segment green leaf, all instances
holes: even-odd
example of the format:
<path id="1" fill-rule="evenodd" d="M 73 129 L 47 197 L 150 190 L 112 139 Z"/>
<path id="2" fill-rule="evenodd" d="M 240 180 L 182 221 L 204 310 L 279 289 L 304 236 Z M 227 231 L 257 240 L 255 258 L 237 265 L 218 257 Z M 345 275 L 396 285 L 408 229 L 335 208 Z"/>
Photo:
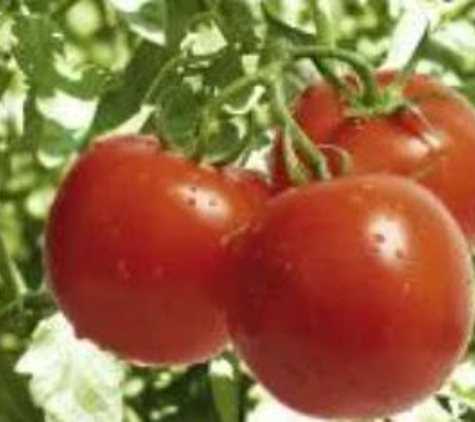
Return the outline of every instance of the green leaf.
<path id="1" fill-rule="evenodd" d="M 35 408 L 29 397 L 28 390 L 25 384 L 13 371 L 13 361 L 0 347 L 0 420 L 7 422 L 39 422 L 43 419 L 38 409 Z M 0 337 L 6 335 L 2 333 Z"/>
<path id="2" fill-rule="evenodd" d="M 16 372 L 30 376 L 30 389 L 34 402 L 44 410 L 47 422 L 69 422 L 73 421 L 92 422 L 123 421 L 123 407 L 121 389 L 125 374 L 123 365 L 107 354 L 96 348 L 93 344 L 76 338 L 71 327 L 64 318 L 59 314 L 41 322 L 33 334 L 30 346 L 17 365 Z"/>
<path id="3" fill-rule="evenodd" d="M 183 83 L 167 90 L 167 95 L 163 97 L 163 101 L 160 105 L 161 111 L 158 118 L 159 131 L 164 141 L 168 144 L 170 148 L 180 150 L 186 154 L 191 153 L 196 141 L 196 130 L 202 106 L 202 102 L 200 98 L 187 83 Z"/>
<path id="4" fill-rule="evenodd" d="M 68 94 L 81 99 L 91 99 L 101 95 L 104 90 L 110 85 L 112 77 L 110 73 L 103 69 L 93 65 L 89 65 L 82 69 L 79 79 L 73 79 L 62 77 L 58 82 L 58 87 Z"/>
<path id="5" fill-rule="evenodd" d="M 119 10 L 119 12 L 126 20 L 130 26 L 130 28 L 144 38 L 156 43 L 163 42 L 166 19 L 166 2 L 163 0 L 151 0 L 142 5 L 137 11 L 129 12 L 124 12 Z"/>
<path id="6" fill-rule="evenodd" d="M 223 164 L 235 161 L 245 149 L 247 145 L 246 138 L 240 138 L 237 126 L 231 122 L 227 122 L 225 123 L 221 123 L 219 131 L 213 136 L 208 141 L 207 147 L 204 156 L 206 161 L 211 164 Z"/>
<path id="7" fill-rule="evenodd" d="M 205 84 L 211 87 L 219 88 L 223 88 L 228 85 L 233 81 L 244 75 L 244 70 L 240 54 L 235 51 L 232 47 L 228 47 L 214 59 L 205 73 L 204 78 Z"/>
<path id="8" fill-rule="evenodd" d="M 99 103 L 95 117 L 89 132 L 89 137 L 91 137 L 116 127 L 130 118 L 139 111 L 147 97 L 156 77 L 161 69 L 167 61 L 168 56 L 165 49 L 148 41 L 143 41 L 136 50 L 134 55 L 124 72 L 121 82 L 116 86 L 106 92 L 102 97 Z"/>
<path id="9" fill-rule="evenodd" d="M 50 156 L 66 156 L 78 149 L 80 145 L 76 132 L 65 128 L 57 122 L 46 117 L 37 109 L 35 99 L 30 97 L 26 105 L 25 116 L 25 131 L 22 140 L 25 148 L 30 149 L 34 149 L 39 152 L 44 153 Z"/>
<path id="10" fill-rule="evenodd" d="M 282 21 L 274 12 L 269 1 L 264 1 L 262 5 L 265 20 L 268 26 L 269 37 L 279 37 L 297 45 L 310 45 L 315 43 L 315 36 L 300 29 L 292 26 Z"/>
<path id="11" fill-rule="evenodd" d="M 166 24 L 166 37 L 169 48 L 173 50 L 177 50 L 187 33 L 188 28 L 194 16 L 206 10 L 204 3 L 204 0 L 166 0 L 167 17 Z"/>
<path id="12" fill-rule="evenodd" d="M 220 416 L 222 422 L 240 422 L 240 391 L 237 370 L 230 360 L 225 358 L 220 358 L 213 361 L 210 365 L 209 370 L 211 382 L 211 386 L 216 407 Z"/>
<path id="13" fill-rule="evenodd" d="M 249 5 L 242 0 L 215 0 L 215 4 L 214 11 L 217 16 L 218 25 L 221 31 L 229 43 L 240 43 L 245 51 L 253 50 L 258 40 L 256 32 L 255 18 Z"/>
<path id="14" fill-rule="evenodd" d="M 14 74 L 8 69 L 4 66 L 0 65 L 0 99 L 8 89 L 13 78 Z"/>
<path id="15" fill-rule="evenodd" d="M 29 10 L 35 13 L 46 13 L 48 10 L 52 2 L 49 0 L 24 0 L 24 1 L 27 6 Z"/>
<path id="16" fill-rule="evenodd" d="M 475 81 L 464 84 L 459 90 L 468 100 L 472 102 L 473 105 L 475 105 Z"/>
<path id="17" fill-rule="evenodd" d="M 52 93 L 54 89 L 56 81 L 55 56 L 63 46 L 53 22 L 45 16 L 33 15 L 19 15 L 16 18 L 13 30 L 17 39 L 17 43 L 14 49 L 14 55 L 26 76 L 29 84 L 37 91 L 39 95 L 48 95 Z"/>

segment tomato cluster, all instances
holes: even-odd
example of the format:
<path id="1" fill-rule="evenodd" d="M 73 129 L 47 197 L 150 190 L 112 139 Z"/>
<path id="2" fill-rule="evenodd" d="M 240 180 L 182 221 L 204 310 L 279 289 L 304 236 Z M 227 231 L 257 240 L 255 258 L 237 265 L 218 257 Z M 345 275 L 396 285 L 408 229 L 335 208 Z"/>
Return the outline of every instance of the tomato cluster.
<path id="1" fill-rule="evenodd" d="M 47 260 L 52 288 L 61 307 L 80 334 L 128 359 L 147 364 L 188 364 L 206 360 L 221 350 L 230 339 L 259 381 L 284 403 L 303 413 L 324 417 L 377 417 L 401 411 L 437 390 L 465 352 L 473 327 L 472 266 L 469 245 L 475 234 L 475 131 L 475 115 L 469 105 L 451 91 L 424 77 L 414 76 L 405 92 L 417 110 L 408 108 L 383 116 L 356 120 L 348 116 L 345 101 L 325 83 L 307 90 L 295 110 L 297 119 L 316 144 L 331 143 L 351 154 L 354 165 L 352 174 L 296 188 L 290 187 L 278 141 L 275 148 L 272 189 L 250 171 L 206 168 L 160 147 L 157 139 L 144 137 L 112 138 L 98 143 L 79 160 L 61 187 L 51 213 L 47 234 Z M 332 150 L 325 153 L 336 177 L 339 169 Z M 382 87 L 392 80 L 391 73 L 378 76 Z"/>

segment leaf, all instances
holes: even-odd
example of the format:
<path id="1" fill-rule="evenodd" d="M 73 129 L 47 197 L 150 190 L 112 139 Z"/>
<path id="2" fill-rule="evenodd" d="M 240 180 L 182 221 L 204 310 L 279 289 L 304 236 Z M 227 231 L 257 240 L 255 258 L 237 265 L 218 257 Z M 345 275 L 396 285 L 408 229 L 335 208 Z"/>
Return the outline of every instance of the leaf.
<path id="1" fill-rule="evenodd" d="M 51 5 L 51 1 L 47 0 L 24 0 L 29 10 L 35 13 L 45 13 L 47 12 L 50 5 Z"/>
<path id="2" fill-rule="evenodd" d="M 237 43 L 241 44 L 245 51 L 252 51 L 258 41 L 254 16 L 248 4 L 241 0 L 217 0 L 215 5 L 214 12 L 217 16 L 218 25 L 221 31 L 230 44 Z"/>
<path id="3" fill-rule="evenodd" d="M 223 358 L 219 358 L 210 363 L 209 370 L 209 374 L 211 381 L 211 386 L 216 407 L 221 418 L 221 422 L 240 422 L 240 396 L 238 376 L 236 369 L 229 359 Z"/>
<path id="4" fill-rule="evenodd" d="M 465 84 L 460 88 L 459 89 L 462 94 L 470 101 L 471 101 L 474 106 L 475 104 L 475 81 L 473 81 L 473 82 Z"/>
<path id="5" fill-rule="evenodd" d="M 269 4 L 269 1 L 263 1 L 262 6 L 265 20 L 268 26 L 269 37 L 279 37 L 285 39 L 290 42 L 297 45 L 310 45 L 315 43 L 315 36 L 296 27 L 290 25 L 281 20 L 278 16 L 273 13 Z"/>
<path id="6" fill-rule="evenodd" d="M 76 132 L 65 128 L 58 123 L 46 117 L 37 109 L 35 99 L 30 97 L 25 106 L 25 131 L 22 138 L 23 143 L 25 148 L 31 149 L 35 149 L 50 156 L 65 156 L 78 149 L 80 145 L 79 141 L 76 137 Z"/>
<path id="7" fill-rule="evenodd" d="M 0 99 L 8 89 L 13 78 L 14 74 L 8 69 L 4 66 L 0 65 Z"/>
<path id="8" fill-rule="evenodd" d="M 205 159 L 208 163 L 217 165 L 218 164 L 225 164 L 236 160 L 241 154 L 247 146 L 246 138 L 240 139 L 239 132 L 237 126 L 231 122 L 224 122 L 226 123 L 221 123 L 219 131 L 209 139 L 205 153 Z"/>
<path id="9" fill-rule="evenodd" d="M 202 0 L 166 0 L 167 19 L 166 20 L 166 38 L 168 45 L 171 50 L 177 50 L 186 35 L 189 26 L 194 16 L 206 10 Z"/>
<path id="10" fill-rule="evenodd" d="M 13 371 L 13 364 L 12 359 L 8 357 L 6 353 L 0 349 L 0 420 L 7 422 L 38 422 L 42 420 L 39 410 L 35 408 L 29 397 L 28 390 L 23 381 L 19 379 Z"/>
<path id="11" fill-rule="evenodd" d="M 163 135 L 164 141 L 173 149 L 178 149 L 186 154 L 191 152 L 195 144 L 196 128 L 201 111 L 202 103 L 200 98 L 194 92 L 190 86 L 185 83 L 183 83 L 168 90 L 161 107 L 158 121 L 160 134 Z"/>
<path id="12" fill-rule="evenodd" d="M 26 76 L 29 84 L 37 91 L 39 95 L 48 95 L 52 93 L 54 89 L 56 81 L 56 70 L 54 64 L 55 56 L 63 45 L 58 36 L 55 26 L 51 20 L 45 16 L 33 15 L 20 15 L 16 17 L 13 32 L 17 39 L 17 43 L 14 49 L 14 55 Z"/>
<path id="13" fill-rule="evenodd" d="M 163 44 L 165 35 L 164 33 L 166 21 L 166 12 L 165 14 L 166 2 L 163 0 L 152 0 L 146 2 L 137 9 L 133 11 L 125 11 L 118 9 L 120 14 L 124 17 L 130 26 L 131 29 L 142 37 L 152 42 Z"/>
<path id="14" fill-rule="evenodd" d="M 233 81 L 244 75 L 244 71 L 241 56 L 233 48 L 229 47 L 223 50 L 212 62 L 206 71 L 204 76 L 206 84 L 211 87 L 223 88 L 228 85 Z"/>
<path id="15" fill-rule="evenodd" d="M 101 95 L 104 90 L 108 87 L 112 78 L 110 73 L 103 69 L 93 65 L 88 65 L 82 70 L 78 79 L 74 79 L 65 77 L 60 78 L 58 82 L 58 88 L 70 95 L 82 99 L 91 99 Z"/>
<path id="16" fill-rule="evenodd" d="M 89 138 L 116 127 L 130 118 L 139 111 L 147 96 L 152 85 L 160 70 L 166 62 L 168 57 L 165 49 L 148 41 L 143 41 L 136 50 L 134 55 L 124 72 L 121 82 L 116 86 L 105 93 L 100 100 L 95 117 L 89 132 Z"/>
<path id="17" fill-rule="evenodd" d="M 208 86 L 214 89 L 224 89 L 238 79 L 245 76 L 245 72 L 242 60 L 242 56 L 232 47 L 227 47 L 213 60 L 204 75 L 204 83 Z M 250 104 L 254 98 L 255 91 L 254 87 L 250 87 L 233 96 L 227 101 L 227 105 L 233 108 L 236 114 L 246 114 L 249 110 L 249 105 L 254 106 L 254 102 Z"/>
<path id="18" fill-rule="evenodd" d="M 73 331 L 63 316 L 58 314 L 41 322 L 33 334 L 30 346 L 17 365 L 16 369 L 17 373 L 31 376 L 30 389 L 34 402 L 44 410 L 46 417 L 46 422 L 69 422 L 73 421 L 90 422 L 122 421 L 123 406 L 121 392 L 121 386 L 124 379 L 124 367 L 109 355 L 99 350 L 91 343 L 75 338 Z"/>

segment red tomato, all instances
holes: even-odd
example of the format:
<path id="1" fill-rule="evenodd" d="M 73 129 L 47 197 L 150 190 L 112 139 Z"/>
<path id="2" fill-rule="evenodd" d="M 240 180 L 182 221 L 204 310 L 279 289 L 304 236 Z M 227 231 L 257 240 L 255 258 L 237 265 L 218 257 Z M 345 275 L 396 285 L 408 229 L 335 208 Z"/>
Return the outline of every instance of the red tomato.
<path id="1" fill-rule="evenodd" d="M 310 87 L 303 95 L 297 104 L 295 114 L 299 123 L 306 133 L 318 144 L 331 144 L 350 152 L 354 162 L 353 174 L 384 172 L 409 176 L 423 184 L 441 198 L 453 213 L 470 240 L 475 240 L 475 112 L 470 104 L 453 90 L 440 84 L 426 76 L 416 75 L 409 80 L 404 96 L 413 103 L 414 107 L 390 115 L 360 119 L 348 117 L 349 108 L 331 87 L 325 83 Z M 289 182 L 284 171 L 280 148 L 276 152 L 273 172 L 274 184 L 277 190 L 288 188 Z M 394 72 L 378 74 L 379 86 L 387 86 L 394 78 Z M 335 154 L 326 151 L 335 171 Z"/>
<path id="2" fill-rule="evenodd" d="M 465 351 L 473 325 L 470 255 L 462 232 L 449 212 L 429 191 L 406 179 L 388 175 L 365 175 L 345 178 L 292 190 L 270 201 L 268 213 L 259 218 L 247 235 L 230 243 L 236 257 L 234 299 L 230 304 L 230 332 L 242 356 L 258 379 L 281 401 L 298 411 L 315 416 L 333 418 L 366 418 L 379 417 L 404 410 L 438 389 Z"/>
<path id="3" fill-rule="evenodd" d="M 47 235 L 47 261 L 53 290 L 61 307 L 81 336 L 86 337 L 126 358 L 145 363 L 161 364 L 190 363 L 204 360 L 220 350 L 228 340 L 222 301 L 227 282 L 224 276 L 226 252 L 222 245 L 225 238 L 249 222 L 261 208 L 267 195 L 263 186 L 252 177 L 234 171 L 229 174 L 202 167 L 162 150 L 153 138 L 131 137 L 102 141 L 81 158 L 61 187 L 50 217 Z"/>

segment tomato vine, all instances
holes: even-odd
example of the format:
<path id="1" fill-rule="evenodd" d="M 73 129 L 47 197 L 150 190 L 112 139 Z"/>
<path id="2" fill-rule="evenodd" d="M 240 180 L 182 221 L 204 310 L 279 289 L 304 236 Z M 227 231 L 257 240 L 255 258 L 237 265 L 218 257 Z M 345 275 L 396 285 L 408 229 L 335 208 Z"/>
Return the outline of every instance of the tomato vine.
<path id="1" fill-rule="evenodd" d="M 344 112 L 339 118 L 351 131 L 360 124 L 398 114 L 430 132 L 416 117 L 413 98 L 404 93 L 414 82 L 414 73 L 423 70 L 445 85 L 449 85 L 475 102 L 475 65 L 467 52 L 475 49 L 474 0 L 416 2 L 429 18 L 425 35 L 407 55 L 411 57 L 390 84 L 382 84 L 375 70 L 384 64 L 390 40 L 407 11 L 402 1 L 311 0 L 293 2 L 294 8 L 279 0 L 152 0 L 133 3 L 116 0 L 8 0 L 0 3 L 0 377 L 6 380 L 0 387 L 0 416 L 15 421 L 42 419 L 33 406 L 39 406 L 47 417 L 61 419 L 41 393 L 32 395 L 12 369 L 22 356 L 42 351 L 41 335 L 52 342 L 47 353 L 53 353 L 57 320 L 49 319 L 57 309 L 47 283 L 44 254 L 46 220 L 55 193 L 68 170 L 100 137 L 125 133 L 158 135 L 166 148 L 195 161 L 227 172 L 228 166 L 267 168 L 267 180 L 281 177 L 267 167 L 264 159 L 273 147 L 282 148 L 278 171 L 285 173 L 284 185 L 304 185 L 316 180 L 326 181 L 361 171 L 364 153 L 349 151 L 340 132 L 314 132 L 299 115 L 299 100 L 309 85 L 323 86 L 339 99 Z M 127 422 L 150 419 L 156 410 L 164 421 L 243 422 L 257 403 L 252 396 L 253 382 L 237 361 L 225 354 L 236 376 L 218 375 L 205 365 L 183 371 L 128 368 L 122 384 L 114 378 L 115 387 L 106 391 L 112 403 L 125 402 Z M 42 385 L 51 385 L 55 380 L 41 378 L 42 367 L 24 371 Z M 220 400 L 239 408 L 239 414 L 226 415 Z M 141 385 L 134 394 L 122 394 L 131 379 Z M 170 385 L 155 386 L 161 376 L 170 377 Z M 58 385 L 67 389 L 66 375 Z M 409 40 L 414 34 L 409 28 L 404 35 Z M 90 394 L 99 397 L 100 384 Z M 74 367 L 74 362 L 65 362 L 61 368 Z M 4 353 L 3 343 L 15 346 Z M 457 395 L 451 391 L 450 400 L 457 403 Z M 331 111 L 336 104 L 324 101 Z"/>

